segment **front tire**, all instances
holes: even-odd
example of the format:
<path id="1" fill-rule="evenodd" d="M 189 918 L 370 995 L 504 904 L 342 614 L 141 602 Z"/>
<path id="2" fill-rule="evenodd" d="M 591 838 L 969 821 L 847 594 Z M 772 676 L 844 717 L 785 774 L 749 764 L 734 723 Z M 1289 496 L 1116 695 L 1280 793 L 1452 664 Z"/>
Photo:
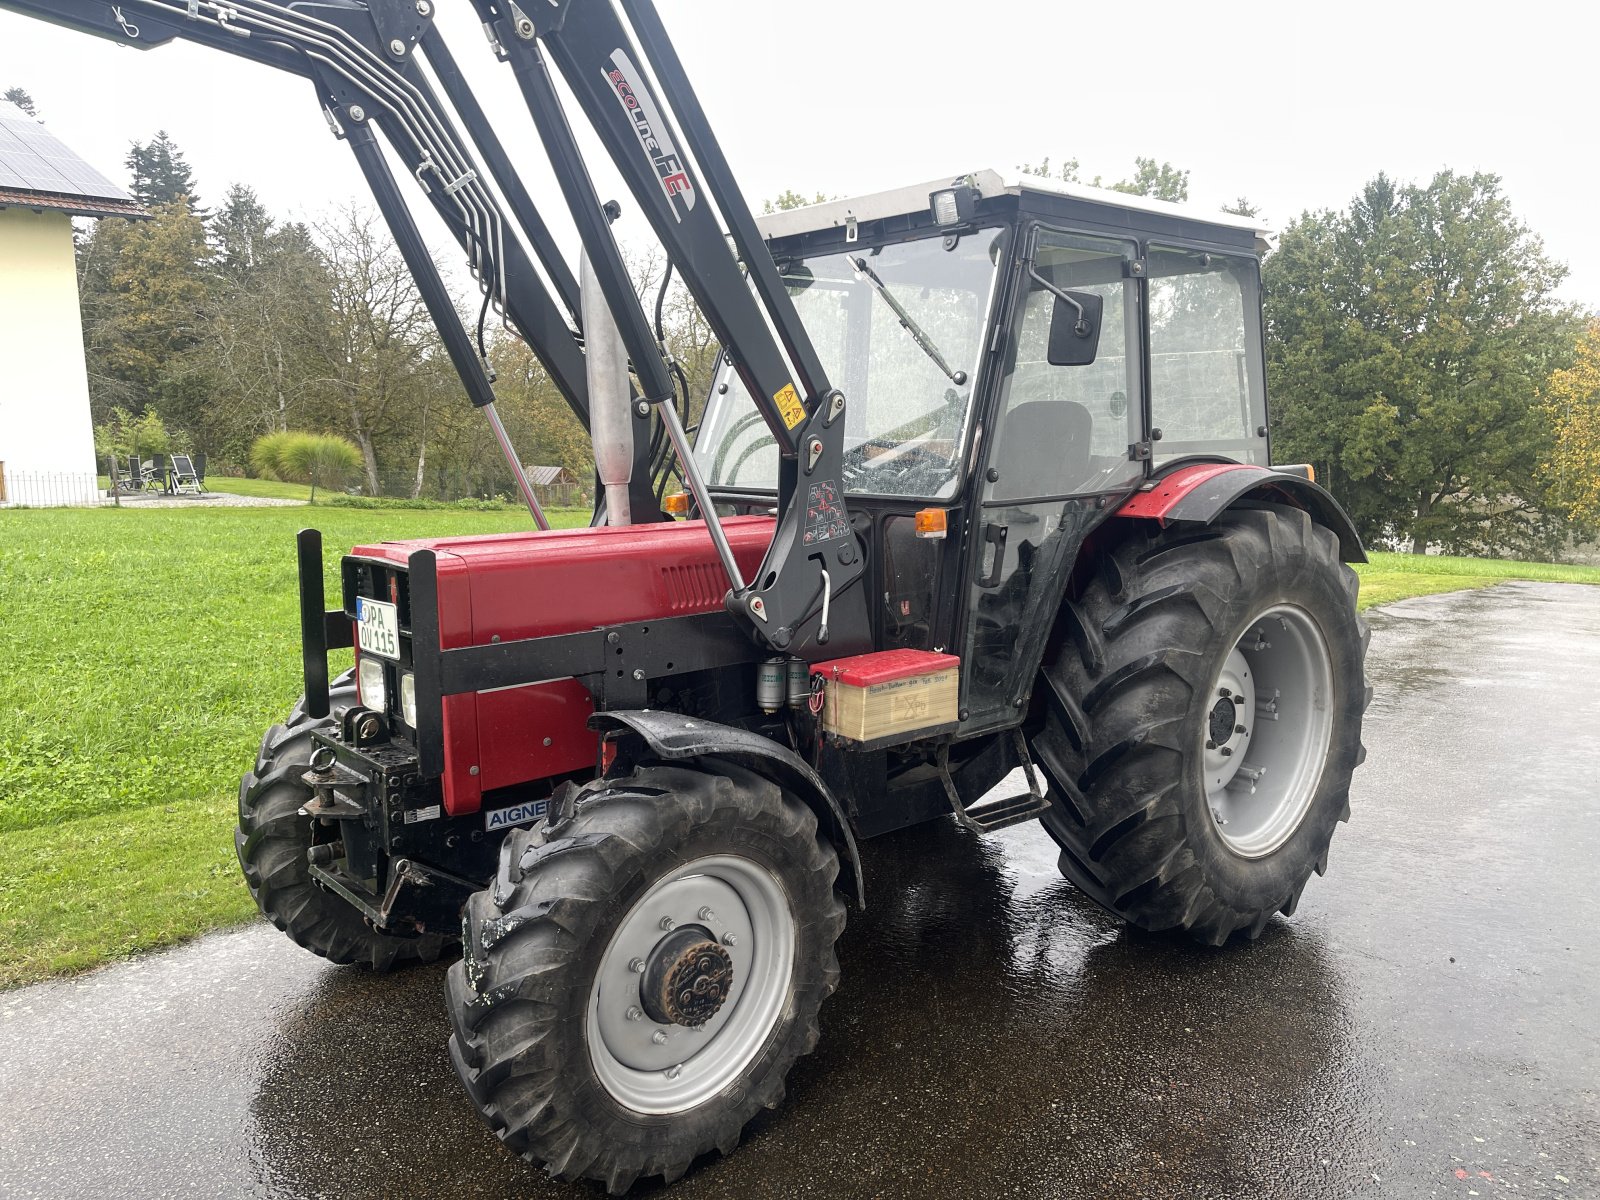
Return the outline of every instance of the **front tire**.
<path id="1" fill-rule="evenodd" d="M 446 991 L 453 1028 L 451 1058 L 480 1112 L 507 1147 L 561 1179 L 597 1179 L 618 1195 L 643 1175 L 675 1180 L 704 1152 L 731 1152 L 752 1117 L 781 1103 L 788 1069 L 817 1043 L 819 1009 L 839 980 L 834 947 L 846 915 L 834 888 L 839 862 L 809 809 L 767 780 L 719 762 L 715 772 L 669 766 L 644 766 L 627 778 L 595 781 L 579 792 L 571 817 L 507 837 L 494 885 L 470 898 L 464 923 L 465 958 L 450 969 Z"/>
<path id="2" fill-rule="evenodd" d="M 1292 914 L 1311 872 L 1324 873 L 1333 832 L 1348 817 L 1351 773 L 1364 757 L 1359 731 L 1370 692 L 1363 673 L 1368 630 L 1356 611 L 1358 577 L 1339 559 L 1337 538 L 1298 509 L 1266 506 L 1228 511 L 1202 530 L 1135 531 L 1109 551 L 1080 595 L 1067 601 L 1040 675 L 1041 723 L 1031 741 L 1049 781 L 1053 805 L 1041 821 L 1059 847 L 1061 873 L 1110 911 L 1142 929 L 1179 931 L 1205 944 L 1220 945 L 1240 930 L 1257 937 L 1274 912 Z"/>

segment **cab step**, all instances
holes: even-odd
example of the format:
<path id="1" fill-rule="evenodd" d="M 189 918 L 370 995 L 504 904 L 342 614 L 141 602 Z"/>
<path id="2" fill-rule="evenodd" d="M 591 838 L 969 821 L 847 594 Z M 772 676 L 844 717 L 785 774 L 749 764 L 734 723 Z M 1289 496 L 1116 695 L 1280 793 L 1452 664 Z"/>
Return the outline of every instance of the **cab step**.
<path id="1" fill-rule="evenodd" d="M 962 825 L 980 834 L 987 834 L 1037 818 L 1050 807 L 1050 801 L 1044 794 L 1020 729 L 1013 729 L 1012 734 L 1017 758 L 1028 780 L 1029 791 L 968 807 L 962 801 L 949 772 L 947 755 L 942 749 L 937 760 L 937 766 L 948 800 L 957 819 Z"/>

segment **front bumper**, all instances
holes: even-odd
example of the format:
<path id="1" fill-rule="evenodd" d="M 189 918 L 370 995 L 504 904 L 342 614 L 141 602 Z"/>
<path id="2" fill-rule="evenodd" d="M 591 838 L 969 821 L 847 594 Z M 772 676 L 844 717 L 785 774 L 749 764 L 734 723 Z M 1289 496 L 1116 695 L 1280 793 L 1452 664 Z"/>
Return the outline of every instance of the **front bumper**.
<path id="1" fill-rule="evenodd" d="M 399 738 L 387 738 L 357 747 L 346 735 L 351 724 L 347 713 L 344 728 L 315 731 L 312 764 L 304 778 L 313 794 L 303 811 L 336 836 L 311 848 L 308 870 L 314 882 L 356 907 L 374 927 L 390 934 L 454 933 L 459 925 L 461 907 L 472 893 L 482 888 L 492 873 L 495 845 L 486 840 L 476 819 L 454 820 L 444 815 L 438 781 L 422 778 L 414 748 Z"/>

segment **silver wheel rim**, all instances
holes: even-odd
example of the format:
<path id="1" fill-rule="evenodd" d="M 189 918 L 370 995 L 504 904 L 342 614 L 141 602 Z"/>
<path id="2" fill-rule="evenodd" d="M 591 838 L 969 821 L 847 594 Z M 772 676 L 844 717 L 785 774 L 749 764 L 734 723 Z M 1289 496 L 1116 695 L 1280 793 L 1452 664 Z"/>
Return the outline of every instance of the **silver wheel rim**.
<path id="1" fill-rule="evenodd" d="M 794 967 L 796 923 L 788 895 L 774 874 L 747 858 L 717 854 L 692 860 L 658 880 L 623 917 L 605 950 L 591 991 L 586 1026 L 590 1062 L 602 1085 L 616 1101 L 641 1114 L 671 1114 L 693 1108 L 719 1093 L 755 1059 L 784 1013 Z M 697 1028 L 651 1020 L 641 1003 L 640 966 L 668 933 L 685 925 L 702 927 L 728 951 L 734 974 L 725 1002 L 709 1021 Z"/>
<path id="2" fill-rule="evenodd" d="M 1278 605 L 1254 619 L 1229 654 L 1208 697 L 1202 722 L 1203 766 L 1208 804 L 1219 835 L 1233 852 L 1245 858 L 1261 858 L 1280 848 L 1298 829 L 1316 795 L 1331 738 L 1333 719 L 1333 673 L 1325 639 L 1311 615 L 1294 605 Z"/>

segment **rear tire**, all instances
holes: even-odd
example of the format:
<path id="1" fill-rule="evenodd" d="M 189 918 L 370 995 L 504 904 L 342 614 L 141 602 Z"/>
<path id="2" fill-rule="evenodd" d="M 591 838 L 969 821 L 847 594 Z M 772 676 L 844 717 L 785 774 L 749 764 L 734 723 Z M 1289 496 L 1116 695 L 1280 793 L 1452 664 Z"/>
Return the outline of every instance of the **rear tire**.
<path id="1" fill-rule="evenodd" d="M 1137 530 L 1109 551 L 1079 597 L 1067 600 L 1040 675 L 1041 725 L 1032 738 L 1034 755 L 1048 777 L 1053 805 L 1041 821 L 1061 849 L 1061 873 L 1108 910 L 1143 929 L 1180 931 L 1203 944 L 1220 945 L 1241 930 L 1254 939 L 1276 911 L 1292 915 L 1311 872 L 1324 873 L 1335 826 L 1348 818 L 1351 772 L 1365 757 L 1359 734 L 1370 692 L 1363 673 L 1369 631 L 1356 612 L 1358 577 L 1339 559 L 1337 537 L 1296 508 L 1264 507 L 1230 510 L 1202 530 Z"/>
<path id="2" fill-rule="evenodd" d="M 254 770 L 241 778 L 236 851 L 248 888 L 263 915 L 297 944 L 337 964 L 364 963 L 381 971 L 409 961 L 436 961 L 448 940 L 440 934 L 405 939 L 376 932 L 350 904 L 312 883 L 306 855 L 314 841 L 314 822 L 298 812 L 314 795 L 302 778 L 310 763 L 313 730 L 332 727 L 334 716 L 313 720 L 305 715 L 302 698 L 295 704 L 286 723 L 271 727 L 263 738 Z M 352 671 L 335 680 L 329 692 L 334 715 L 357 701 Z"/>
<path id="3" fill-rule="evenodd" d="M 571 817 L 507 836 L 493 886 L 469 899 L 463 929 L 465 956 L 446 977 L 453 1062 L 480 1112 L 507 1147 L 564 1180 L 594 1179 L 618 1195 L 643 1176 L 680 1177 L 701 1153 L 732 1150 L 752 1117 L 781 1103 L 789 1068 L 817 1044 L 820 1006 L 838 984 L 835 942 L 846 915 L 834 888 L 839 863 L 808 808 L 767 780 L 720 762 L 713 773 L 674 766 L 648 766 L 625 778 L 594 781 L 578 793 Z M 731 985 L 699 1028 L 664 1015 L 649 983 L 679 937 L 687 937 L 698 971 L 702 951 L 731 963 Z"/>

